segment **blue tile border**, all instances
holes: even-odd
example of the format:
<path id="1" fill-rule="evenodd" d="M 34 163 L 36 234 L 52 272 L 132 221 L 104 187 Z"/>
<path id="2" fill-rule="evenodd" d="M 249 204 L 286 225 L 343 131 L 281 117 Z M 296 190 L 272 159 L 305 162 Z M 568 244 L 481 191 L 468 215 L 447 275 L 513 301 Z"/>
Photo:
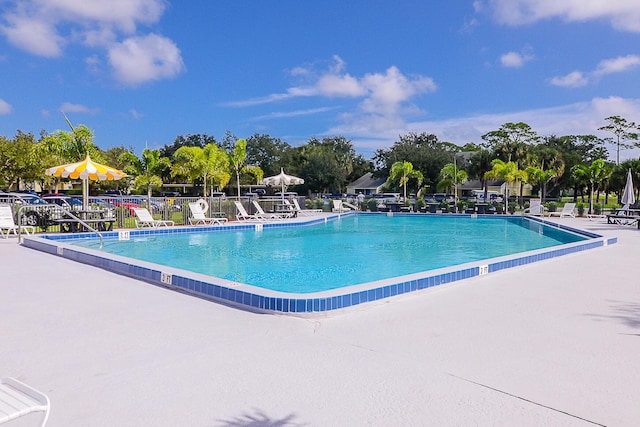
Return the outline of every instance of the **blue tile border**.
<path id="1" fill-rule="evenodd" d="M 310 294 L 287 294 L 242 284 L 237 284 L 213 277 L 135 260 L 66 244 L 66 240 L 82 238 L 96 239 L 92 233 L 68 235 L 62 234 L 35 236 L 28 236 L 23 239 L 24 246 L 100 268 L 149 283 L 246 310 L 270 313 L 292 313 L 298 315 L 320 313 L 343 309 L 395 296 L 528 264 L 617 243 L 617 238 L 609 238 L 538 218 L 528 217 L 529 220 L 584 236 L 587 240 L 519 254 L 441 269 L 433 270 L 402 277 Z M 176 227 L 161 229 L 128 230 L 131 237 L 170 233 L 198 233 L 204 231 L 222 231 L 256 228 L 256 224 L 239 224 L 223 227 L 218 226 L 204 227 Z M 338 219 L 351 213 L 293 223 L 262 223 L 263 228 L 307 226 Z M 103 233 L 105 238 L 117 238 L 118 231 Z"/>

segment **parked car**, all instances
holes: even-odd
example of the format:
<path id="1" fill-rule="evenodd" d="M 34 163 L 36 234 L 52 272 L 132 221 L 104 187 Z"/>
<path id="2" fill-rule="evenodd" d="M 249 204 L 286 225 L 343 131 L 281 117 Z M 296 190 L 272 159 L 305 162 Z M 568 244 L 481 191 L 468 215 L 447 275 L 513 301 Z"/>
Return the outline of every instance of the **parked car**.
<path id="1" fill-rule="evenodd" d="M 102 198 L 98 197 L 88 197 L 89 208 L 95 210 L 102 211 L 104 217 L 108 218 L 115 217 L 115 213 L 117 206 Z M 79 200 L 82 204 L 82 196 L 73 196 L 73 198 Z"/>
<path id="2" fill-rule="evenodd" d="M 42 196 L 42 199 L 51 204 L 56 204 L 60 206 L 64 209 L 68 211 L 75 211 L 82 210 L 83 207 L 82 200 L 74 198 L 62 194 L 47 194 Z"/>
<path id="3" fill-rule="evenodd" d="M 131 215 L 134 215 L 134 209 L 140 207 L 140 204 L 131 202 L 130 200 L 127 200 L 123 197 L 105 193 L 100 195 L 100 197 L 117 207 L 124 207 L 129 210 Z"/>
<path id="4" fill-rule="evenodd" d="M 61 218 L 63 214 L 59 206 L 54 204 L 49 204 L 48 202 L 36 195 L 28 193 L 8 193 L 4 192 L 0 194 L 0 203 L 8 204 L 12 206 L 15 215 L 17 215 L 19 211 L 21 215 L 21 224 L 44 228 L 55 223 L 51 220 Z"/>

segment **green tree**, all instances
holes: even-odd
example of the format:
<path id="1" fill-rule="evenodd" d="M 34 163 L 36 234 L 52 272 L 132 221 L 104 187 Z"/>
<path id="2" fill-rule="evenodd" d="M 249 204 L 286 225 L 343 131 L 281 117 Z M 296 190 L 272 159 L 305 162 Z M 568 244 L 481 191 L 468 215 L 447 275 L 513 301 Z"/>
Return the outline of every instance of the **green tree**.
<path id="1" fill-rule="evenodd" d="M 544 203 L 546 196 L 546 189 L 547 183 L 556 178 L 558 174 L 553 170 L 544 170 L 540 168 L 534 166 L 530 166 L 525 169 L 526 176 L 525 181 L 533 185 L 538 185 L 540 188 L 542 203 Z"/>
<path id="2" fill-rule="evenodd" d="M 171 173 L 172 177 L 181 176 L 195 183 L 197 179 L 202 179 L 203 183 L 203 193 L 205 197 L 208 195 L 207 186 L 210 182 L 210 187 L 217 186 L 222 189 L 230 180 L 229 167 L 229 158 L 226 152 L 214 144 L 208 144 L 203 148 L 192 146 L 184 146 L 179 148 L 174 154 L 174 161 L 171 167 Z"/>
<path id="3" fill-rule="evenodd" d="M 279 173 L 281 167 L 284 167 L 283 160 L 291 147 L 288 143 L 284 142 L 277 138 L 273 138 L 268 135 L 257 133 L 247 138 L 247 156 L 246 163 L 250 165 L 259 166 L 266 176 L 272 176 Z"/>
<path id="4" fill-rule="evenodd" d="M 578 183 L 571 173 L 565 173 L 565 171 L 571 171 L 574 166 L 582 164 L 588 164 L 597 159 L 607 160 L 608 156 L 608 152 L 604 145 L 604 140 L 593 135 L 569 135 L 560 137 L 552 135 L 544 138 L 542 142 L 535 147 L 537 157 L 546 157 L 537 155 L 538 150 L 554 152 L 558 153 L 557 158 L 561 160 L 563 164 L 562 170 L 555 166 L 555 162 L 549 163 L 550 158 L 549 156 L 542 167 L 542 161 L 536 165 L 545 169 L 552 169 L 558 171 L 558 176 L 554 181 L 556 189 L 561 191 L 564 189 L 573 188 L 574 202 L 577 201 L 578 187 Z"/>
<path id="5" fill-rule="evenodd" d="M 145 147 L 140 158 L 133 153 L 129 152 L 125 152 L 121 154 L 120 160 L 126 164 L 124 171 L 128 174 L 135 176 L 134 187 L 139 190 L 143 189 L 146 190 L 148 208 L 151 209 L 151 199 L 153 187 L 160 188 L 163 183 L 161 175 L 164 170 L 171 168 L 171 163 L 169 159 L 165 157 L 161 157 L 160 150 L 151 150 Z"/>
<path id="6" fill-rule="evenodd" d="M 607 165 L 605 161 L 601 159 L 596 159 L 589 165 L 577 165 L 572 168 L 571 173 L 579 182 L 584 182 L 588 185 L 589 191 L 589 213 L 593 213 L 593 200 L 594 192 L 598 190 L 599 186 L 611 175 L 611 169 Z"/>
<path id="7" fill-rule="evenodd" d="M 503 179 L 508 185 L 506 191 L 506 200 L 509 201 L 509 190 L 512 185 L 516 183 L 519 183 L 526 178 L 526 173 L 518 168 L 518 165 L 514 162 L 505 162 L 499 159 L 492 160 L 492 170 L 486 173 L 485 176 L 489 179 Z"/>
<path id="8" fill-rule="evenodd" d="M 238 139 L 235 144 L 231 153 L 229 153 L 229 162 L 236 176 L 237 188 L 237 195 L 239 201 L 241 193 L 240 188 L 240 175 L 242 171 L 245 164 L 246 159 L 247 147 L 247 141 L 243 139 Z"/>
<path id="9" fill-rule="evenodd" d="M 467 180 L 468 176 L 467 172 L 458 168 L 456 163 L 448 163 L 441 169 L 440 174 L 440 180 L 438 184 L 438 187 L 448 192 L 454 189 L 458 185 L 464 184 Z M 455 196 L 457 199 L 457 190 Z"/>
<path id="10" fill-rule="evenodd" d="M 20 181 L 28 183 L 38 180 L 44 175 L 44 170 L 46 167 L 42 162 L 42 157 L 37 155 L 38 144 L 32 133 L 25 133 L 18 130 L 15 136 L 10 140 L 3 136 L 0 136 L 0 182 L 4 185 L 8 187 L 9 191 L 19 187 Z"/>
<path id="11" fill-rule="evenodd" d="M 418 182 L 418 189 L 423 181 L 423 176 L 421 172 L 417 170 L 414 170 L 412 162 L 402 161 L 404 162 L 397 162 L 392 165 L 389 177 L 386 183 L 391 183 L 398 182 L 403 189 L 403 200 L 407 201 L 407 184 L 411 178 L 415 178 Z"/>
<path id="12" fill-rule="evenodd" d="M 620 165 L 620 151 L 623 149 L 628 149 L 639 146 L 638 141 L 640 137 L 638 126 L 634 122 L 630 122 L 619 116 L 613 116 L 605 118 L 608 123 L 608 125 L 598 128 L 598 130 L 606 131 L 614 134 L 615 138 L 613 143 L 616 147 L 616 165 Z M 631 144 L 625 143 L 627 141 L 635 141 Z"/>
<path id="13" fill-rule="evenodd" d="M 410 161 L 413 165 L 414 169 L 423 172 L 423 186 L 432 188 L 434 191 L 439 178 L 439 172 L 445 164 L 449 163 L 455 154 L 459 151 L 459 147 L 448 143 L 439 141 L 436 135 L 425 133 L 410 133 L 399 137 L 401 138 L 388 149 L 381 149 L 377 150 L 373 158 L 374 169 L 374 176 L 379 177 L 388 177 L 393 164 L 397 162 Z"/>
<path id="14" fill-rule="evenodd" d="M 515 123 L 509 122 L 504 124 L 497 130 L 486 133 L 481 137 L 485 142 L 485 147 L 492 149 L 497 155 L 497 157 L 507 162 L 521 162 L 526 153 L 526 147 L 539 141 L 540 137 L 531 128 L 528 124 L 521 122 Z"/>
<path id="15" fill-rule="evenodd" d="M 467 169 L 469 176 L 474 179 L 478 179 L 481 183 L 484 194 L 484 200 L 488 200 L 488 190 L 486 173 L 492 170 L 492 166 L 493 154 L 488 150 L 483 149 L 476 151 L 471 157 Z"/>

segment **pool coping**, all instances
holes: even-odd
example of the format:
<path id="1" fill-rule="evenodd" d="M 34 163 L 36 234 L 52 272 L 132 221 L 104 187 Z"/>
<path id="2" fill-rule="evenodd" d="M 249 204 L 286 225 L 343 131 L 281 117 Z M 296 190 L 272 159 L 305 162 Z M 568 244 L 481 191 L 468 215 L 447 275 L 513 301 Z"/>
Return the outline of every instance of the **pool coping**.
<path id="1" fill-rule="evenodd" d="M 304 294 L 275 291 L 175 268 L 133 259 L 67 244 L 65 240 L 75 240 L 79 238 L 96 238 L 94 233 L 69 234 L 51 234 L 25 237 L 22 244 L 27 247 L 99 268 L 179 292 L 253 312 L 292 315 L 307 317 L 346 309 L 425 289 L 489 274 L 503 270 L 617 243 L 617 237 L 606 238 L 600 235 L 533 216 L 526 216 L 528 220 L 584 236 L 586 240 L 556 246 L 416 273 L 324 291 Z M 310 217 L 294 222 L 277 222 L 249 223 L 235 222 L 220 226 L 180 226 L 163 228 L 118 230 L 102 233 L 106 237 L 130 238 L 138 236 L 173 233 L 195 233 L 203 231 L 248 230 L 253 229 L 257 231 L 267 228 L 307 226 L 337 220 L 357 213 L 352 212 L 319 217 Z M 510 215 L 480 215 L 458 214 L 458 217 L 515 218 Z M 388 213 L 385 215 L 451 215 L 441 214 Z M 379 213 L 358 212 L 357 215 L 379 215 Z"/>

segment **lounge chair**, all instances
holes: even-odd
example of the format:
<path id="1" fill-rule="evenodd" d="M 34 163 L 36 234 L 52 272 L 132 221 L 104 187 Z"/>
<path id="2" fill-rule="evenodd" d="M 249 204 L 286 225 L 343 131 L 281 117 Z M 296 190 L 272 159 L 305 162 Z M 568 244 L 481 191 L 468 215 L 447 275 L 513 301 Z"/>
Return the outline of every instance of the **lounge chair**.
<path id="1" fill-rule="evenodd" d="M 191 225 L 196 225 L 200 224 L 207 225 L 221 225 L 227 222 L 227 218 L 217 217 L 206 217 L 205 213 L 200 203 L 196 202 L 190 202 L 189 205 L 192 214 L 192 218 L 188 218 Z"/>
<path id="2" fill-rule="evenodd" d="M 49 398 L 43 393 L 13 378 L 8 377 L 0 379 L 0 424 L 7 422 L 34 412 L 41 411 L 45 413 L 41 426 L 45 426 L 49 416 L 50 404 Z"/>
<path id="3" fill-rule="evenodd" d="M 332 211 L 340 213 L 341 212 L 346 212 L 351 211 L 351 209 L 345 206 L 342 200 L 335 200 L 335 199 L 331 202 L 333 202 L 333 207 Z"/>
<path id="4" fill-rule="evenodd" d="M 0 233 L 5 239 L 8 238 L 10 233 L 13 232 L 18 237 L 18 227 L 15 223 L 11 206 L 5 205 L 0 206 Z M 21 230 L 24 230 L 25 234 L 35 233 L 35 227 L 26 225 L 21 225 Z M 6 230 L 6 234 L 5 234 L 3 230 Z"/>
<path id="5" fill-rule="evenodd" d="M 629 204 L 625 204 L 622 208 L 616 209 L 614 213 L 606 215 L 607 223 L 611 224 L 628 225 L 632 225 L 637 224 L 640 229 L 640 221 L 639 210 L 630 208 Z"/>
<path id="6" fill-rule="evenodd" d="M 252 215 L 248 214 L 242 203 L 238 201 L 234 201 L 237 211 L 236 215 L 236 219 L 239 221 L 246 221 L 248 222 L 253 221 L 262 222 L 265 220 L 256 215 Z"/>
<path id="7" fill-rule="evenodd" d="M 575 218 L 574 210 L 575 208 L 576 203 L 566 203 L 563 207 L 561 211 L 549 212 L 546 214 L 549 216 L 557 216 L 561 218 L 566 217 L 570 217 Z"/>
<path id="8" fill-rule="evenodd" d="M 292 201 L 294 209 L 294 210 L 297 214 L 303 216 L 320 214 L 324 211 L 321 209 L 302 209 L 299 204 L 297 199 L 293 198 Z M 285 204 L 289 201 L 285 200 Z"/>
<path id="9" fill-rule="evenodd" d="M 168 220 L 158 220 L 154 219 L 149 211 L 145 208 L 133 208 L 133 210 L 137 218 L 136 217 L 135 223 L 137 228 L 145 228 L 143 227 L 157 228 L 163 226 L 167 227 L 175 225 L 174 221 Z"/>
<path id="10" fill-rule="evenodd" d="M 284 218 L 288 215 L 283 214 L 269 213 L 265 212 L 261 206 L 256 200 L 252 200 L 252 203 L 256 211 L 256 212 L 255 216 L 261 218 L 265 220 L 279 220 Z"/>
<path id="11" fill-rule="evenodd" d="M 530 207 L 523 210 L 523 214 L 526 214 L 534 216 L 543 216 L 545 212 L 545 208 L 544 207 L 541 203 L 541 199 L 536 198 L 534 199 L 530 199 Z"/>

